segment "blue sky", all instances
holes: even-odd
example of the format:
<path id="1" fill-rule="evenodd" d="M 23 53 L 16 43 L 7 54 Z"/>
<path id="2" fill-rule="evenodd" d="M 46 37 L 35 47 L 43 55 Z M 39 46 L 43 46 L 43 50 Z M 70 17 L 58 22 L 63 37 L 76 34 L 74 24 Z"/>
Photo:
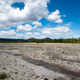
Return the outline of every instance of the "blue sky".
<path id="1" fill-rule="evenodd" d="M 4 1 L 0 1 L 0 38 L 10 38 L 25 39 L 33 37 L 36 38 L 42 38 L 46 37 L 55 38 L 72 38 L 72 37 L 76 38 L 80 37 L 80 30 L 79 32 L 80 28 L 80 0 L 19 0 L 21 1 L 17 0 L 2 0 Z"/>

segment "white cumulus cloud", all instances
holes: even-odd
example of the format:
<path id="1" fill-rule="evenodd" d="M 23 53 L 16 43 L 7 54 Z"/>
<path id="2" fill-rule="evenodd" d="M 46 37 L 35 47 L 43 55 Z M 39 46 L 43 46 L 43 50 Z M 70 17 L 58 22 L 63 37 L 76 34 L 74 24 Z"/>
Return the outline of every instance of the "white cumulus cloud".
<path id="1" fill-rule="evenodd" d="M 26 23 L 29 22 L 38 21 L 42 18 L 43 18 L 47 17 L 49 12 L 47 8 L 47 2 L 48 4 L 49 0 L 0 0 L 0 25 L 3 25 L 1 26 L 0 27 L 4 26 L 2 27 L 4 28 L 5 27 L 14 26 L 18 24 Z M 10 6 L 14 3 L 16 2 L 23 2 L 25 5 L 23 9 L 21 10 L 18 8 L 14 8 Z"/>
<path id="2" fill-rule="evenodd" d="M 37 28 L 38 26 L 42 26 L 41 22 L 36 22 L 38 21 L 34 22 L 31 24 L 36 25 L 32 28 Z"/>
<path id="3" fill-rule="evenodd" d="M 33 32 L 29 32 L 25 33 L 25 36 L 28 38 L 32 37 L 35 38 L 39 38 L 40 34 L 41 33 L 36 32 L 32 33 Z"/>
<path id="4" fill-rule="evenodd" d="M 64 21 L 61 19 L 59 19 L 54 22 L 58 23 L 62 23 Z"/>
<path id="5" fill-rule="evenodd" d="M 23 34 L 19 34 L 14 31 L 16 30 L 10 30 L 6 31 L 0 31 L 0 38 L 18 38 L 16 39 L 20 38 L 24 38 L 25 36 Z"/>
<path id="6" fill-rule="evenodd" d="M 16 31 L 24 32 L 25 31 L 31 31 L 32 30 L 32 26 L 28 24 L 24 25 L 26 26 L 20 25 L 17 26 L 17 30 Z"/>
<path id="7" fill-rule="evenodd" d="M 57 26 L 59 27 L 50 28 L 46 27 L 46 28 L 39 30 L 43 33 L 42 34 L 50 36 L 55 35 L 64 35 L 65 36 L 71 34 L 73 32 L 68 28 L 70 27 L 62 26 Z"/>
<path id="8" fill-rule="evenodd" d="M 60 13 L 58 9 L 55 11 L 51 13 L 53 14 L 49 14 L 47 18 L 47 20 L 54 22 L 54 21 L 58 23 L 62 23 L 63 20 L 59 18 L 62 16 L 59 15 Z"/>

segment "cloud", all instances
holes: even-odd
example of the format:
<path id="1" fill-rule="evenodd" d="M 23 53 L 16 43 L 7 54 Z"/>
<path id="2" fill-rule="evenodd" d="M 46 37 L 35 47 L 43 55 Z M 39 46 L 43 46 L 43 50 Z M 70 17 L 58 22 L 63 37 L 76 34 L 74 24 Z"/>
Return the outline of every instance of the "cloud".
<path id="1" fill-rule="evenodd" d="M 0 38 L 18 38 L 16 39 L 20 38 L 24 38 L 24 35 L 23 34 L 19 34 L 14 31 L 16 30 L 10 30 L 6 31 L 0 31 Z"/>
<path id="2" fill-rule="evenodd" d="M 66 15 L 63 15 L 63 17 L 66 17 Z"/>
<path id="3" fill-rule="evenodd" d="M 63 20 L 59 18 L 62 16 L 59 15 L 60 13 L 58 9 L 55 11 L 51 13 L 53 14 L 49 14 L 47 18 L 48 21 L 54 22 L 54 21 L 58 23 L 62 23 Z"/>
<path id="4" fill-rule="evenodd" d="M 79 39 L 80 36 L 76 36 L 73 38 Z"/>
<path id="5" fill-rule="evenodd" d="M 70 22 L 66 24 L 64 24 L 68 26 L 72 24 L 74 22 Z"/>
<path id="6" fill-rule="evenodd" d="M 32 25 L 36 25 L 32 28 L 37 28 L 38 26 L 42 26 L 41 22 L 36 22 L 38 21 L 32 23 Z"/>
<path id="7" fill-rule="evenodd" d="M 19 39 L 27 39 L 32 37 L 36 38 L 40 38 L 39 35 L 40 37 L 40 33 L 36 32 L 33 33 L 29 32 L 28 32 L 24 34 L 18 33 L 14 30 L 9 30 L 7 31 L 0 31 L 0 38 L 6 38 Z"/>
<path id="8" fill-rule="evenodd" d="M 31 36 L 34 35 L 30 32 L 27 32 L 26 34 L 27 36 Z"/>
<path id="9" fill-rule="evenodd" d="M 59 19 L 54 22 L 58 23 L 62 23 L 64 21 L 61 19 Z"/>
<path id="10" fill-rule="evenodd" d="M 25 34 L 27 38 L 33 37 L 36 38 L 39 38 L 40 34 L 41 33 L 36 32 L 32 33 L 31 32 L 28 32 L 26 33 Z"/>
<path id="11" fill-rule="evenodd" d="M 25 34 L 25 31 L 29 31 L 33 30 L 34 27 L 35 28 L 42 26 L 41 22 L 39 22 L 42 18 L 46 18 L 49 21 L 57 23 L 61 23 L 64 21 L 60 18 L 63 16 L 60 15 L 60 11 L 58 9 L 50 14 L 50 13 L 47 7 L 47 3 L 51 0 L 0 0 L 0 29 L 9 29 L 10 26 L 11 27 L 16 27 L 17 25 L 17 29 L 16 32 L 15 30 L 2 31 L 0 31 L 1 33 L 0 32 L 0 37 L 7 38 L 22 38 L 33 37 L 37 37 L 39 38 L 40 36 L 44 36 L 37 32 L 31 33 L 33 32 L 29 32 Z M 44 34 L 49 35 L 61 34 L 60 33 L 62 34 L 62 32 L 60 32 L 59 33 L 58 29 L 56 30 L 57 27 L 53 28 L 45 28 L 41 30 L 43 31 L 40 31 Z M 17 3 L 23 2 L 25 6 L 24 7 L 21 11 L 18 6 L 17 8 L 10 6 L 14 3 L 17 2 L 19 2 Z M 70 31 L 69 27 L 66 29 L 67 28 L 63 29 L 62 27 L 63 31 L 66 31 L 68 29 Z M 30 25 L 26 23 L 30 23 L 28 22 L 33 23 Z M 19 32 L 24 32 L 21 34 L 17 33 Z M 23 24 L 27 24 L 25 26 L 21 25 Z M 68 34 L 67 33 L 67 32 L 63 32 L 63 33 Z M 35 26 L 32 28 L 33 24 Z M 34 29 L 34 30 L 38 30 L 36 29 Z M 10 28 L 11 29 L 13 28 Z M 15 29 L 16 29 L 16 28 L 14 28 Z"/>
<path id="12" fill-rule="evenodd" d="M 40 29 L 40 30 L 44 36 L 45 35 L 49 36 L 56 35 L 61 35 L 65 36 L 71 34 L 73 32 L 68 28 L 70 27 L 62 26 L 56 26 L 58 27 L 51 28 L 45 27 L 47 28 Z"/>
<path id="13" fill-rule="evenodd" d="M 43 18 L 47 17 L 49 12 L 47 8 L 47 3 L 50 1 L 48 0 L 0 0 L 0 25 L 3 25 L 1 26 L 0 27 L 4 26 L 3 27 L 15 26 L 15 25 L 29 22 L 38 21 L 42 18 Z M 11 5 L 16 2 L 23 2 L 25 5 L 23 9 L 21 11 L 19 8 L 15 8 L 11 7 Z"/>
<path id="14" fill-rule="evenodd" d="M 40 34 L 41 33 L 35 32 L 34 35 L 39 36 Z"/>
<path id="15" fill-rule="evenodd" d="M 37 36 L 41 34 L 37 32 L 31 33 L 32 32 L 27 32 L 26 35 L 29 36 Z"/>
<path id="16" fill-rule="evenodd" d="M 25 33 L 25 39 L 28 38 L 34 38 L 41 39 L 47 37 L 38 32 L 32 32 L 34 33 L 30 32 L 26 32 L 28 33 Z"/>
<path id="17" fill-rule="evenodd" d="M 50 0 L 0 0 L 0 29 L 6 29 L 6 27 L 9 28 L 7 27 L 11 27 L 23 24 L 28 22 L 32 22 L 36 25 L 33 27 L 36 28 L 39 26 L 42 26 L 40 22 L 39 24 L 37 21 L 42 20 L 40 19 L 45 18 L 49 20 L 50 21 L 54 21 L 58 23 L 62 23 L 63 21 L 63 20 L 59 18 L 62 17 L 58 14 L 60 14 L 59 10 L 57 10 L 53 12 L 51 13 L 53 14 L 49 14 L 49 10 L 47 8 L 47 2 L 48 4 Z M 17 3 L 23 2 L 25 6 L 24 7 L 21 11 L 17 6 L 17 8 L 10 6 L 14 3 L 17 2 L 19 2 Z M 35 20 L 36 22 L 35 24 L 34 22 Z"/>
<path id="18" fill-rule="evenodd" d="M 32 30 L 32 26 L 28 24 L 24 26 L 23 25 L 19 25 L 17 26 L 17 30 L 16 31 L 24 32 L 25 31 L 31 31 Z"/>

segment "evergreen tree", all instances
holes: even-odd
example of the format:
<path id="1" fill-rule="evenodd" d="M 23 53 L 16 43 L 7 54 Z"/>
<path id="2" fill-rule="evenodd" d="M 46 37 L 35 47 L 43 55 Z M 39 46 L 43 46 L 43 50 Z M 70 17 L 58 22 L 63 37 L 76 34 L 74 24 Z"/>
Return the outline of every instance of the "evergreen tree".
<path id="1" fill-rule="evenodd" d="M 80 36 L 79 38 L 79 44 L 80 42 Z"/>

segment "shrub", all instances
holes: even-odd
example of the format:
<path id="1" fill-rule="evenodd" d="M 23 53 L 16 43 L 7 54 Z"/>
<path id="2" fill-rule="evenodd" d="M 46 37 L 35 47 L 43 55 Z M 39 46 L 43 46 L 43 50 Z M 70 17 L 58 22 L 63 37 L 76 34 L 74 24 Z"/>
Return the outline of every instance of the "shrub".
<path id="1" fill-rule="evenodd" d="M 39 78 L 39 76 L 36 76 L 36 78 Z"/>
<path id="2" fill-rule="evenodd" d="M 18 72 L 15 72 L 15 74 L 18 74 Z"/>
<path id="3" fill-rule="evenodd" d="M 48 80 L 46 77 L 44 80 Z"/>
<path id="4" fill-rule="evenodd" d="M 7 78 L 7 74 L 5 73 L 0 73 L 0 79 L 4 79 Z"/>
<path id="5" fill-rule="evenodd" d="M 58 80 L 56 78 L 53 80 Z"/>
<path id="6" fill-rule="evenodd" d="M 5 70 L 5 68 L 2 69 Z"/>

